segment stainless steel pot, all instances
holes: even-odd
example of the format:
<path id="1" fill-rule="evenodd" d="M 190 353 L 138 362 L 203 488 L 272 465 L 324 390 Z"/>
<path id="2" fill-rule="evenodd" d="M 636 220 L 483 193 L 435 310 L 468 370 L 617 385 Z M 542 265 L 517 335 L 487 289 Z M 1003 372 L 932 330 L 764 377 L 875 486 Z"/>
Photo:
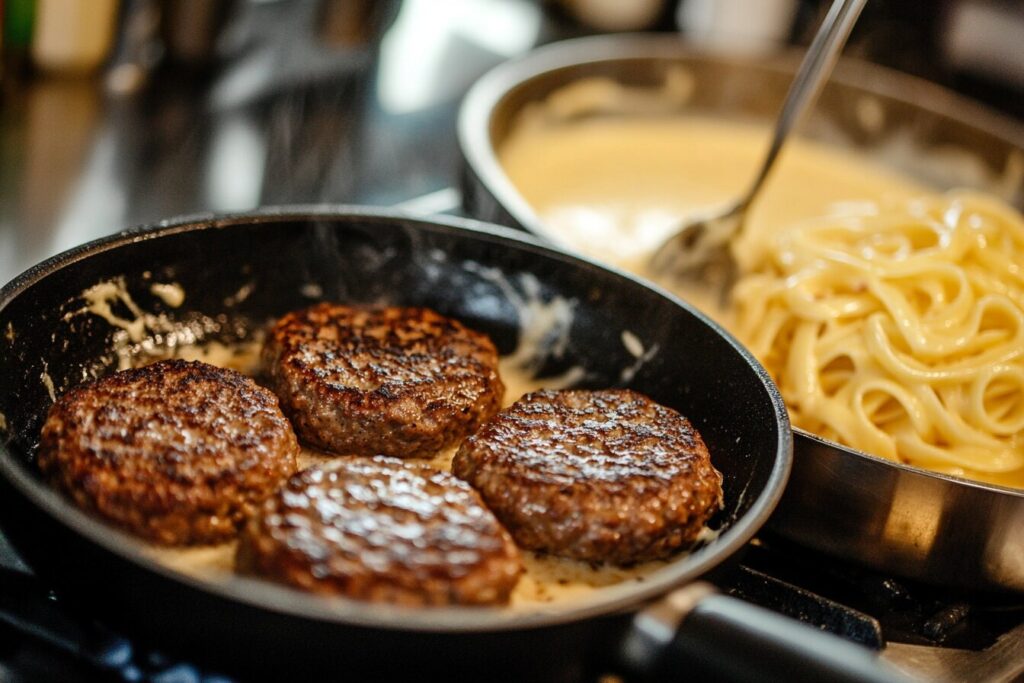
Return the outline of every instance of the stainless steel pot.
<path id="1" fill-rule="evenodd" d="M 886 571 L 941 584 L 983 589 L 1024 591 L 1024 491 L 937 474 L 889 461 L 795 430 L 795 462 L 791 482 L 770 525 L 778 533 L 797 542 Z M 495 155 L 521 108 L 582 77 L 605 76 L 630 85 L 661 85 L 668 70 L 683 68 L 692 80 L 692 93 L 682 111 L 738 120 L 771 120 L 778 110 L 800 56 L 792 53 L 757 61 L 692 52 L 674 36 L 631 35 L 588 38 L 551 45 L 488 72 L 470 91 L 460 112 L 459 141 L 466 161 L 463 192 L 466 209 L 476 217 L 516 225 L 557 242 L 505 175 Z M 1024 205 L 1024 127 L 933 84 L 869 64 L 842 61 L 802 132 L 806 137 L 867 153 L 883 164 L 942 189 L 969 186 L 992 192 L 1019 206 Z"/>

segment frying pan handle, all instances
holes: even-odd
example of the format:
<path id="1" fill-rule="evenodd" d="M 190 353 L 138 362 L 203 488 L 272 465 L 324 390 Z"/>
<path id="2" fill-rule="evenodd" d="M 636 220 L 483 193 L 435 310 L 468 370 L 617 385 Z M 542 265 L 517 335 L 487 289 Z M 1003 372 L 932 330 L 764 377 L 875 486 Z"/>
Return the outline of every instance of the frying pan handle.
<path id="1" fill-rule="evenodd" d="M 768 681 L 829 681 L 833 683 L 905 683 L 911 680 L 881 662 L 868 650 L 773 612 L 718 593 L 710 584 L 698 582 L 677 590 L 640 612 L 635 618 L 622 653 L 629 674 L 650 680 L 677 679 L 683 674 L 691 680 L 723 680 L 756 683 Z"/>

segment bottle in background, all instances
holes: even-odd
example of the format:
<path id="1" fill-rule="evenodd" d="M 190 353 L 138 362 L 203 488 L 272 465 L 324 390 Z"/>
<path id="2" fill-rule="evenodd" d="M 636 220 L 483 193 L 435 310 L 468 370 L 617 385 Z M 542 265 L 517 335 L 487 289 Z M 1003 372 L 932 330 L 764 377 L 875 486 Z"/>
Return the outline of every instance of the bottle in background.
<path id="1" fill-rule="evenodd" d="M 118 0 L 38 0 L 31 46 L 32 63 L 43 71 L 70 74 L 82 74 L 94 71 L 103 64 L 108 55 L 113 42 L 118 10 Z"/>

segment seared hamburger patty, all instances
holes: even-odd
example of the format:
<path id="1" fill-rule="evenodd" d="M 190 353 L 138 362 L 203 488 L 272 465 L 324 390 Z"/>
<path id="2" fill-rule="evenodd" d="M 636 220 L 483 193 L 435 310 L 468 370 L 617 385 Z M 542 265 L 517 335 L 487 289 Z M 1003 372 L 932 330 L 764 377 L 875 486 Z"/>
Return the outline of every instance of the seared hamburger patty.
<path id="1" fill-rule="evenodd" d="M 421 308 L 367 308 L 324 303 L 285 315 L 271 329 L 264 348 L 264 370 L 301 439 L 318 448 L 340 454 L 429 457 L 466 436 L 499 409 L 504 387 L 497 373 L 498 353 L 489 338 L 435 312 Z"/>
<path id="2" fill-rule="evenodd" d="M 45 477 L 85 508 L 149 540 L 168 545 L 217 543 L 233 537 L 241 524 L 297 467 L 298 442 L 274 395 L 237 372 L 198 362 L 168 360 L 110 375 L 67 391 L 51 408 L 43 428 L 38 463 Z"/>
<path id="3" fill-rule="evenodd" d="M 409 605 L 494 604 L 506 603 L 522 569 L 511 538 L 468 485 L 449 474 L 424 465 L 379 456 L 338 459 L 293 475 L 279 492 L 266 501 L 242 532 L 237 564 L 239 569 L 317 593 L 342 595 L 358 599 Z"/>
<path id="4" fill-rule="evenodd" d="M 690 545 L 722 501 L 721 476 L 713 467 L 701 437 L 686 418 L 636 392 L 627 390 L 575 391 L 541 391 L 529 394 L 495 417 L 464 442 L 453 461 L 453 472 L 474 486 L 520 547 L 588 561 L 626 564 L 666 557 L 681 547 Z"/>

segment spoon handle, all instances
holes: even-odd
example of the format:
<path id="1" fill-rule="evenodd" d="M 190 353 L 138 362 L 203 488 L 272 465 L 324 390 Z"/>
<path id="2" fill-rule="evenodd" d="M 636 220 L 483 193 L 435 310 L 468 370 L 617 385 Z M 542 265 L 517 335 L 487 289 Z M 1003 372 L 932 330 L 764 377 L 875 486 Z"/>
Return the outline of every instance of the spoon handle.
<path id="1" fill-rule="evenodd" d="M 828 79 L 843 47 L 867 0 L 834 0 L 821 26 L 815 36 L 790 87 L 774 130 L 770 148 L 754 181 L 737 208 L 745 210 L 766 179 L 791 130 L 797 125 L 816 100 L 824 84 Z"/>

